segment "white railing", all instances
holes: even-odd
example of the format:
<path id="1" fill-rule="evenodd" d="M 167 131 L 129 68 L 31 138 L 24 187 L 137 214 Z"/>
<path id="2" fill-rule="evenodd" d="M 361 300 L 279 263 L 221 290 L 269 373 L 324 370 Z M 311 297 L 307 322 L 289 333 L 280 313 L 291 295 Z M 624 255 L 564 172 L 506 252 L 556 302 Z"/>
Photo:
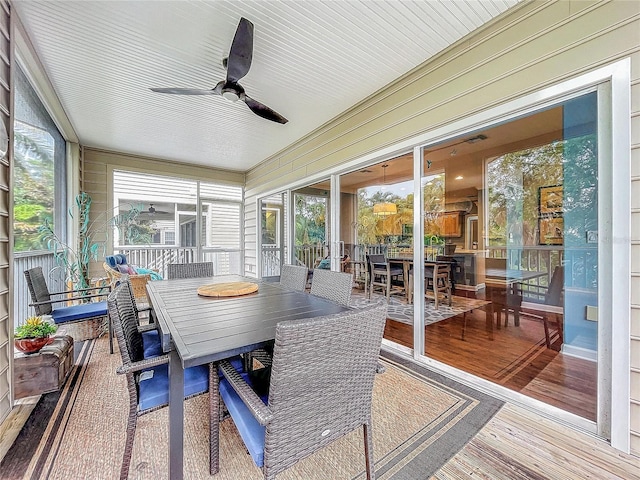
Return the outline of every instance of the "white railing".
<path id="1" fill-rule="evenodd" d="M 280 267 L 281 263 L 280 252 L 280 247 L 269 245 L 271 246 L 262 246 L 262 272 L 261 276 L 263 277 L 280 276 Z"/>
<path id="2" fill-rule="evenodd" d="M 161 246 L 156 247 L 146 246 L 127 246 L 114 248 L 114 253 L 120 253 L 126 255 L 128 264 L 155 270 L 166 279 L 167 265 L 173 263 L 192 263 L 201 261 L 197 259 L 197 249 L 194 247 L 183 247 Z M 237 274 L 242 274 L 242 259 L 241 250 L 204 249 L 202 261 L 214 262 L 214 275 Z"/>
<path id="3" fill-rule="evenodd" d="M 23 252 L 14 254 L 13 263 L 13 327 L 23 324 L 26 318 L 36 313 L 28 304 L 32 302 L 27 286 L 24 271 L 38 266 L 41 266 L 51 292 L 57 292 L 66 290 L 64 278 L 64 269 L 56 264 L 52 252 L 39 251 L 35 252 Z"/>

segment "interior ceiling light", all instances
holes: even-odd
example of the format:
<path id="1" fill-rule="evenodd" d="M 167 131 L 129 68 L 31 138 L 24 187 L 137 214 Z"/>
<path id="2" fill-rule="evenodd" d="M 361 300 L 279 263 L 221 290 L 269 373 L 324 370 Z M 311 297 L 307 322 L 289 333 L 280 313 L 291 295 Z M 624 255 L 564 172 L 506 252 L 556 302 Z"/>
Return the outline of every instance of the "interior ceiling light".
<path id="1" fill-rule="evenodd" d="M 395 203 L 391 202 L 386 202 L 384 203 L 380 203 L 373 206 L 373 214 L 377 216 L 387 216 L 392 215 L 397 213 L 397 207 Z M 383 174 L 383 184 L 381 188 L 383 191 L 386 187 L 386 169 L 388 166 L 388 164 L 382 164 Z"/>
<path id="2" fill-rule="evenodd" d="M 459 175 L 454 178 L 457 180 L 462 180 L 464 177 L 461 175 Z"/>

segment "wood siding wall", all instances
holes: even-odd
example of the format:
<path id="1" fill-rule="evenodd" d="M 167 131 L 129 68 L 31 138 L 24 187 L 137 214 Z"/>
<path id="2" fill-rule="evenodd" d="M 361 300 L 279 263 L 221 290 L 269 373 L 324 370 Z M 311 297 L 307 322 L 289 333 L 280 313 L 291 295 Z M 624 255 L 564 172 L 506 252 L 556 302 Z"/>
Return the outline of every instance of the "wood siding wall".
<path id="1" fill-rule="evenodd" d="M 13 157 L 12 151 L 13 143 L 11 140 L 9 152 L 0 162 L 0 424 L 11 411 L 13 399 L 12 388 L 13 364 L 13 325 L 14 321 L 11 317 L 11 299 L 12 291 L 10 279 L 13 272 L 10 259 L 12 255 L 12 222 L 13 216 L 11 210 L 11 164 Z M 8 3 L 3 0 L 0 3 L 0 120 L 6 128 L 11 138 L 13 120 L 12 111 L 13 100 L 12 91 L 13 83 L 11 74 L 13 57 L 11 11 Z"/>
<path id="2" fill-rule="evenodd" d="M 144 172 L 150 174 L 173 176 L 195 180 L 201 180 L 243 186 L 245 179 L 244 173 L 240 173 L 175 163 L 88 148 L 84 148 L 81 157 L 81 167 L 80 190 L 89 193 L 92 198 L 91 218 L 108 218 L 112 215 L 107 214 L 107 210 L 112 211 L 112 179 L 109 174 L 114 169 Z M 91 277 L 98 277 L 105 276 L 101 261 L 92 263 L 90 271 Z M 112 245 L 109 245 L 108 250 L 112 251 Z M 135 189 L 134 184 L 130 188 Z M 101 238 L 106 238 L 106 234 Z"/>
<path id="3" fill-rule="evenodd" d="M 309 177 L 437 128 L 624 58 L 631 58 L 632 128 L 632 265 L 631 390 L 631 451 L 640 455 L 640 1 L 551 1 L 526 3 L 510 11 L 479 31 L 473 33 L 439 55 L 283 151 L 247 172 L 245 220 L 245 265 L 247 274 L 254 275 L 256 271 L 256 199 L 263 194 L 294 183 L 299 184 Z"/>

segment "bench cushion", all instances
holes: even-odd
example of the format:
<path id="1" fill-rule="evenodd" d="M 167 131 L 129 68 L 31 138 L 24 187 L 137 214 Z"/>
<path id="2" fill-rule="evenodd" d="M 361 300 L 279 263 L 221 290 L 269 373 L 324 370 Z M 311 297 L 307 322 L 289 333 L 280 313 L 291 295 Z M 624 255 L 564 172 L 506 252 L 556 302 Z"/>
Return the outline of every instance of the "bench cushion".
<path id="1" fill-rule="evenodd" d="M 91 302 L 67 307 L 55 308 L 51 313 L 52 318 L 56 324 L 79 320 L 84 320 L 107 315 L 107 304 L 106 300 L 101 302 Z"/>
<path id="2" fill-rule="evenodd" d="M 259 467 L 263 467 L 264 453 L 265 427 L 261 425 L 255 418 L 239 396 L 226 379 L 222 377 L 219 388 L 220 395 L 232 418 L 234 423 L 255 463 Z M 241 375 L 246 382 L 251 385 L 248 374 L 242 373 Z M 265 395 L 261 396 L 263 403 L 267 404 L 267 396 Z"/>
<path id="3" fill-rule="evenodd" d="M 150 369 L 141 373 L 139 384 L 139 410 L 144 410 L 168 404 L 169 396 L 169 388 L 168 365 L 164 364 Z M 184 372 L 184 396 L 187 397 L 208 391 L 208 374 L 209 370 L 207 365 L 201 365 L 186 369 Z M 153 374 L 145 373 L 153 371 Z"/>

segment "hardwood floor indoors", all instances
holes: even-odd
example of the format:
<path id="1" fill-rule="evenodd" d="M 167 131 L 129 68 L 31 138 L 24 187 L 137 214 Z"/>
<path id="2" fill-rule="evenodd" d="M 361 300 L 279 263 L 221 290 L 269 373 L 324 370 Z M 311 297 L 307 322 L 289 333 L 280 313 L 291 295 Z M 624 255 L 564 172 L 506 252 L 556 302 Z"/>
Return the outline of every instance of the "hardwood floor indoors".
<path id="1" fill-rule="evenodd" d="M 486 319 L 487 313 L 480 309 L 467 313 L 465 333 L 462 339 L 464 317 L 460 315 L 425 326 L 425 351 L 427 356 L 446 364 L 588 419 L 596 421 L 596 385 L 597 363 L 565 355 L 556 350 L 560 346 L 556 334 L 553 348 L 546 347 L 542 322 L 527 318 L 521 318 L 519 327 L 515 327 L 511 317 L 507 327 L 488 329 Z M 388 319 L 383 338 L 412 348 L 413 336 L 413 326 Z"/>

